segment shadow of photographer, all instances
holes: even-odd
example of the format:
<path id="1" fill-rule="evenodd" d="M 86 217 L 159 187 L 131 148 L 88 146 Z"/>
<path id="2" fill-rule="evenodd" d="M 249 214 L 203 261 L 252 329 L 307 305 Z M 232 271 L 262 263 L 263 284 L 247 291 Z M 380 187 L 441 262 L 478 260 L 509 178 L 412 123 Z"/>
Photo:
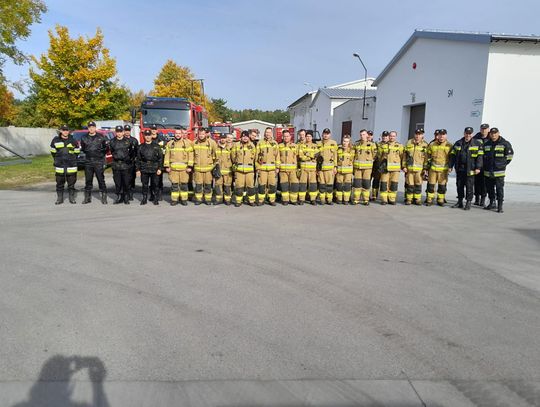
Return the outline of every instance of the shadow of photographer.
<path id="1" fill-rule="evenodd" d="M 102 385 L 107 372 L 103 363 L 98 357 L 65 356 L 59 355 L 55 355 L 46 361 L 41 370 L 39 377 L 30 389 L 29 393 L 28 400 L 14 405 L 14 407 L 110 407 Z M 74 375 L 86 371 L 88 375 L 88 381 L 82 383 L 91 385 L 92 400 L 89 402 L 81 402 L 72 400 L 73 393 L 78 382 L 74 381 Z"/>

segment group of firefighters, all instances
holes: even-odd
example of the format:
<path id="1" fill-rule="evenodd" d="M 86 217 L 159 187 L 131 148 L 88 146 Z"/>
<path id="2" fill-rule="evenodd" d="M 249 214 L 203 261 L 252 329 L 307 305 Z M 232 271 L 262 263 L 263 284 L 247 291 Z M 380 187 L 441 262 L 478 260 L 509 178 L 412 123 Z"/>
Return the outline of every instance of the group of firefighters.
<path id="1" fill-rule="evenodd" d="M 453 144 L 448 141 L 446 129 L 436 130 L 432 141 L 428 144 L 424 139 L 424 130 L 419 128 L 405 145 L 398 143 L 396 131 L 384 131 L 379 142 L 373 141 L 373 132 L 361 129 L 359 141 L 352 143 L 350 135 L 343 135 L 341 145 L 333 140 L 329 129 L 324 129 L 320 143 L 313 141 L 313 131 L 299 130 L 295 144 L 289 130 L 283 130 L 281 143 L 275 142 L 271 128 L 265 129 L 263 140 L 258 140 L 256 131 L 242 131 L 239 142 L 230 134 L 222 134 L 215 142 L 205 128 L 199 128 L 191 142 L 186 129 L 180 128 L 175 130 L 173 139 L 169 141 L 153 126 L 143 132 L 144 142 L 140 144 L 131 136 L 131 126 L 116 126 L 114 139 L 110 140 L 97 132 L 95 122 L 89 122 L 88 132 L 79 143 L 74 140 L 67 126 L 61 126 L 59 135 L 52 140 L 51 147 L 56 173 L 57 204 L 63 203 L 65 183 L 68 187 L 69 202 L 75 203 L 75 186 L 77 171 L 77 156 L 82 151 L 85 155 L 85 187 L 83 204 L 91 202 L 93 176 L 97 178 L 103 204 L 108 203 L 104 175 L 104 161 L 107 148 L 112 155 L 112 167 L 116 196 L 114 203 L 129 204 L 133 197 L 136 176 L 140 176 L 142 187 L 141 206 L 151 202 L 157 206 L 163 195 L 163 176 L 166 172 L 171 183 L 171 205 L 187 205 L 191 192 L 194 204 L 220 204 L 240 206 L 245 202 L 252 206 L 267 204 L 275 206 L 279 182 L 282 205 L 325 204 L 367 204 L 378 199 L 382 205 L 395 205 L 401 171 L 405 173 L 405 205 L 422 205 L 422 184 L 427 181 L 425 204 L 444 206 L 449 172 L 456 170 L 458 202 L 453 206 L 469 210 L 474 196 L 476 205 L 503 212 L 505 168 L 514 156 L 511 144 L 501 136 L 499 130 L 484 123 L 474 137 L 472 127 L 465 128 L 463 137 Z M 490 202 L 484 205 L 487 194 Z"/>

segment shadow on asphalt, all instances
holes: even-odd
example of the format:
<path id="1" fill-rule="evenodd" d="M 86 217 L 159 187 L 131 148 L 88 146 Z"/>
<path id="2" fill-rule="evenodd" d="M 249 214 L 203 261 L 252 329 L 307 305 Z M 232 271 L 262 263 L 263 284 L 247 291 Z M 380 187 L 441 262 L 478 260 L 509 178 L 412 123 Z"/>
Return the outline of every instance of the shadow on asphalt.
<path id="1" fill-rule="evenodd" d="M 14 407 L 110 407 L 102 385 L 106 375 L 106 370 L 102 361 L 96 357 L 90 357 L 72 356 L 68 357 L 60 355 L 55 355 L 46 361 L 41 370 L 39 377 L 29 391 L 28 400 L 14 405 Z M 86 371 L 88 375 L 88 379 L 92 385 L 92 403 L 77 402 L 72 400 L 72 395 L 76 384 L 72 379 L 75 374 L 82 371 Z"/>

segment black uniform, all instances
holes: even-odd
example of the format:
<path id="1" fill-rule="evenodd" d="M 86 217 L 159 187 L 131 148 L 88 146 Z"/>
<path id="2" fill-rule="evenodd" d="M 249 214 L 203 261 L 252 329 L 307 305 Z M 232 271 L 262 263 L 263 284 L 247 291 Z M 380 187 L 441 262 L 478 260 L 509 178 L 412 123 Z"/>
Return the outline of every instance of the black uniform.
<path id="1" fill-rule="evenodd" d="M 166 146 L 168 140 L 167 140 L 166 136 L 163 135 L 163 133 L 158 133 L 156 139 L 153 140 L 153 142 L 159 145 L 161 149 L 163 158 L 164 154 Z M 156 191 L 151 191 L 151 197 L 157 191 L 160 201 L 162 196 L 164 187 L 163 182 L 163 178 L 164 174 L 162 173 L 158 176 L 158 182 L 157 186 Z M 161 164 L 161 169 L 163 166 L 163 161 Z"/>
<path id="2" fill-rule="evenodd" d="M 106 193 L 106 187 L 104 175 L 105 158 L 108 142 L 107 138 L 103 135 L 97 133 L 93 135 L 87 134 L 82 137 L 81 142 L 81 150 L 85 155 L 85 192 L 90 193 L 93 187 L 93 176 L 95 175 L 99 185 L 99 189 L 102 193 Z"/>
<path id="3" fill-rule="evenodd" d="M 462 203 L 464 196 L 468 203 L 473 200 L 473 193 L 475 170 L 481 170 L 483 163 L 483 149 L 482 142 L 473 138 L 467 143 L 464 137 L 455 143 L 450 153 L 450 168 L 455 167 L 457 180 L 458 203 Z"/>
<path id="4" fill-rule="evenodd" d="M 504 181 L 506 166 L 510 163 L 513 158 L 513 149 L 510 143 L 500 136 L 496 141 L 488 140 L 484 143 L 484 150 L 485 154 L 484 159 L 484 174 L 487 192 L 490 200 L 490 207 L 495 203 L 495 196 L 502 210 L 502 203 L 504 199 Z"/>
<path id="5" fill-rule="evenodd" d="M 132 142 L 127 138 L 117 139 L 119 138 L 115 138 L 109 142 L 110 149 L 113 159 L 112 165 L 114 184 L 115 182 L 115 191 L 117 195 L 121 195 L 121 199 L 125 201 L 130 197 L 128 195 L 130 190 L 131 176 L 132 169 L 134 165 L 135 157 L 136 157 Z"/>
<path id="6" fill-rule="evenodd" d="M 150 184 L 150 192 L 155 198 L 157 203 L 156 191 L 158 186 L 158 175 L 156 174 L 158 170 L 162 170 L 163 154 L 160 146 L 156 142 L 151 143 L 144 143 L 139 146 L 136 163 L 137 165 L 137 170 L 141 172 L 141 177 L 143 200 L 144 202 L 146 200 L 149 188 L 149 182 Z"/>
<path id="7" fill-rule="evenodd" d="M 132 194 L 135 187 L 136 173 L 136 169 L 135 160 L 133 160 L 133 164 L 131 167 L 130 189 L 130 191 L 131 195 Z M 139 146 L 139 144 L 138 140 L 134 137 L 130 136 L 130 137 L 126 138 L 131 142 L 134 153 L 134 157 L 136 157 Z"/>
<path id="8" fill-rule="evenodd" d="M 75 185 L 77 177 L 77 157 L 80 152 L 79 144 L 70 134 L 66 139 L 58 135 L 52 139 L 50 146 L 50 150 L 53 157 L 56 177 L 56 192 L 63 195 L 66 182 L 67 184 L 70 198 L 70 202 L 74 199 Z"/>
<path id="9" fill-rule="evenodd" d="M 480 174 L 475 175 L 474 187 L 475 205 L 477 204 L 476 201 L 482 205 L 485 200 L 487 193 L 485 182 L 485 178 L 482 172 L 478 173 Z M 478 140 L 484 144 L 488 139 L 489 141 L 489 136 L 483 137 L 481 132 L 478 132 L 474 137 L 474 139 Z"/>

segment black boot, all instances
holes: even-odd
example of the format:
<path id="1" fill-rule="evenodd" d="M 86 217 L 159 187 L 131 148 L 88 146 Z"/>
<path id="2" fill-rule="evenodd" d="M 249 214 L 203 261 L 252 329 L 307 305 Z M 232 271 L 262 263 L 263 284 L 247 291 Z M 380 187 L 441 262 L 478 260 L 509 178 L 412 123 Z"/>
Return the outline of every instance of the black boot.
<path id="1" fill-rule="evenodd" d="M 451 207 L 454 208 L 464 208 L 463 204 L 463 200 L 462 199 L 458 199 L 458 201 Z"/>
<path id="2" fill-rule="evenodd" d="M 486 196 L 484 195 L 482 195 L 480 199 L 479 206 L 482 206 L 482 208 L 485 204 Z"/>
<path id="3" fill-rule="evenodd" d="M 123 196 L 123 200 L 124 204 L 128 205 L 130 204 L 129 193 L 128 194 L 124 194 Z"/>
<path id="4" fill-rule="evenodd" d="M 115 204 L 119 204 L 123 202 L 123 200 L 120 194 L 116 194 L 116 198 L 114 202 L 112 203 Z"/>
<path id="5" fill-rule="evenodd" d="M 63 191 L 57 191 L 57 199 L 55 203 L 55 205 L 63 204 L 64 200 L 64 195 Z"/>
<path id="6" fill-rule="evenodd" d="M 464 210 L 470 210 L 471 208 L 471 201 L 467 200 L 465 205 Z"/>
<path id="7" fill-rule="evenodd" d="M 181 200 L 180 203 L 182 206 L 187 206 L 188 204 L 186 200 Z"/>
<path id="8" fill-rule="evenodd" d="M 71 204 L 75 204 L 76 203 L 75 196 L 75 190 L 70 190 L 68 191 L 69 197 L 69 201 Z"/>
<path id="9" fill-rule="evenodd" d="M 162 189 L 158 189 L 157 196 L 158 201 L 162 201 L 163 199 L 163 191 Z"/>
<path id="10" fill-rule="evenodd" d="M 498 200 L 497 211 L 499 213 L 501 213 L 505 212 L 503 210 L 503 200 Z"/>
<path id="11" fill-rule="evenodd" d="M 84 194 L 84 199 L 82 203 L 82 204 L 86 204 L 91 203 L 91 192 L 87 191 L 85 191 Z"/>
<path id="12" fill-rule="evenodd" d="M 178 201 L 174 200 L 172 200 L 170 204 L 172 206 L 176 206 L 178 203 Z"/>
<path id="13" fill-rule="evenodd" d="M 154 206 L 155 205 L 159 205 L 159 196 L 158 194 L 160 193 L 158 193 L 153 201 Z"/>
<path id="14" fill-rule="evenodd" d="M 107 196 L 106 192 L 101 192 L 101 203 L 103 204 L 107 204 Z"/>
<path id="15" fill-rule="evenodd" d="M 141 199 L 140 205 L 146 205 L 148 200 L 147 198 L 147 194 L 143 194 L 142 197 L 142 201 Z"/>
<path id="16" fill-rule="evenodd" d="M 490 210 L 495 209 L 495 201 L 490 199 L 489 204 L 483 208 L 486 210 Z"/>
<path id="17" fill-rule="evenodd" d="M 481 196 L 477 195 L 476 194 L 474 204 L 475 206 L 479 206 L 480 204 L 480 197 Z"/>
<path id="18" fill-rule="evenodd" d="M 133 199 L 133 190 L 130 190 L 128 194 L 128 198 L 131 202 Z"/>

